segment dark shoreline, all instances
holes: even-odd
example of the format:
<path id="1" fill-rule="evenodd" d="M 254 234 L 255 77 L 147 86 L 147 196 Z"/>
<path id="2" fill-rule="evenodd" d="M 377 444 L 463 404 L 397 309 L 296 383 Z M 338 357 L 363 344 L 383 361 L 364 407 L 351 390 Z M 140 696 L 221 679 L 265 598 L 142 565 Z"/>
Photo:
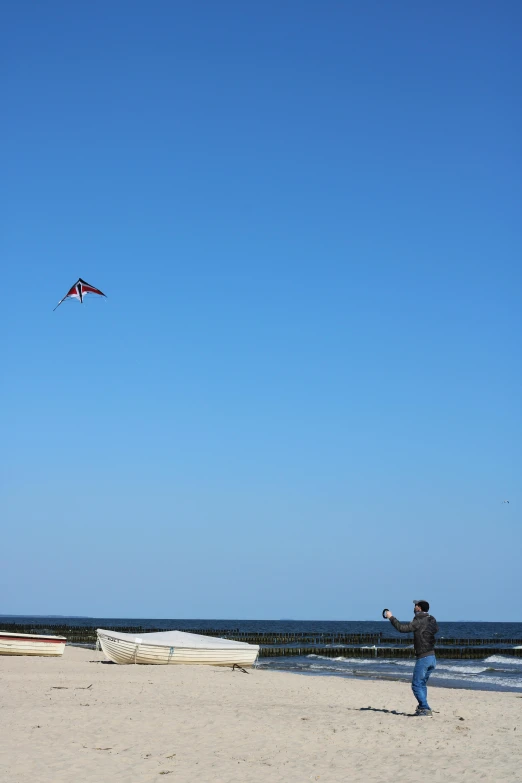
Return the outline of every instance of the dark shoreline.
<path id="1" fill-rule="evenodd" d="M 287 673 L 312 677 L 336 677 L 344 679 L 364 679 L 378 681 L 386 681 L 401 682 L 408 686 L 410 682 L 410 678 L 383 674 L 383 675 L 354 670 L 351 672 L 311 671 L 260 666 L 256 668 L 266 671 Z M 489 686 L 484 683 L 480 683 L 453 681 L 449 680 L 445 682 L 430 680 L 429 685 L 430 688 L 443 688 L 457 690 L 463 689 L 476 691 L 522 693 L 522 686 L 517 688 L 512 688 L 505 686 Z"/>

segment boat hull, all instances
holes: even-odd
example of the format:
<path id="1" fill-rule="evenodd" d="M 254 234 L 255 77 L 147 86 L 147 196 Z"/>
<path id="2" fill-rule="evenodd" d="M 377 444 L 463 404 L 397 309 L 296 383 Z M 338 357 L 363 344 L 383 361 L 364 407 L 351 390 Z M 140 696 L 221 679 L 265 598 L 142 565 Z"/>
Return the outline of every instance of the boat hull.
<path id="1" fill-rule="evenodd" d="M 66 639 L 24 634 L 20 635 L 12 634 L 0 631 L 0 655 L 44 656 L 58 657 L 64 654 Z"/>
<path id="2" fill-rule="evenodd" d="M 98 638 L 102 651 L 108 659 L 118 664 L 173 665 L 180 664 L 226 666 L 238 665 L 244 667 L 250 667 L 255 664 L 258 654 L 258 648 L 248 649 L 239 647 L 235 648 L 231 647 L 220 649 L 198 647 L 194 648 L 175 646 L 169 647 L 138 641 L 132 642 L 120 639 L 98 632 Z"/>

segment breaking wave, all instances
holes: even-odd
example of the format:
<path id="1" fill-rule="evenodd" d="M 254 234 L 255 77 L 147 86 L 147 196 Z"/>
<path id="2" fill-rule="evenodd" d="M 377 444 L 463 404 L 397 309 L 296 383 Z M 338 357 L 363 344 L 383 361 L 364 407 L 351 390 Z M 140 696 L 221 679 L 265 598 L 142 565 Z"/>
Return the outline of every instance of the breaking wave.
<path id="1" fill-rule="evenodd" d="M 483 660 L 467 660 L 439 659 L 430 681 L 431 685 L 499 690 L 522 691 L 522 660 L 502 655 L 493 655 Z M 372 656 L 368 658 L 334 657 L 314 653 L 306 656 L 280 661 L 274 659 L 261 664 L 262 667 L 274 668 L 316 675 L 359 676 L 405 680 L 409 680 L 415 664 L 415 659 L 376 658 Z"/>
<path id="2" fill-rule="evenodd" d="M 486 663 L 494 663 L 503 665 L 516 666 L 520 667 L 522 670 L 522 660 L 505 656 L 498 655 L 491 655 L 483 661 Z"/>

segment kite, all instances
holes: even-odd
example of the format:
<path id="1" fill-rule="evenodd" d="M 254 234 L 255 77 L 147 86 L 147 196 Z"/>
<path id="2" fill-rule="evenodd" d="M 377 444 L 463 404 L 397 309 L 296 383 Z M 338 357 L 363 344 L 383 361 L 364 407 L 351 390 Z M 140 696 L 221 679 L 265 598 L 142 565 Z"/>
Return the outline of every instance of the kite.
<path id="1" fill-rule="evenodd" d="M 80 278 L 79 278 L 77 282 L 72 286 L 68 292 L 59 302 L 53 310 L 53 313 L 61 303 L 67 299 L 72 298 L 78 299 L 82 304 L 84 297 L 88 294 L 93 294 L 104 297 L 107 297 L 102 291 L 96 288 Z"/>

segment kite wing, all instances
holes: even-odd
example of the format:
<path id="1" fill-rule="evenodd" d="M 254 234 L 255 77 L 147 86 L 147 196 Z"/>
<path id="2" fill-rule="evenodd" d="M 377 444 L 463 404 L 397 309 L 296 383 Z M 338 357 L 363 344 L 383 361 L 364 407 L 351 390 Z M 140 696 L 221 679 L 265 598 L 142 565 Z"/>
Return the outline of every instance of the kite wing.
<path id="1" fill-rule="evenodd" d="M 85 295 L 89 294 L 93 294 L 105 297 L 107 296 L 100 290 L 80 278 L 79 278 L 77 282 L 73 285 L 64 297 L 57 304 L 53 311 L 57 309 L 62 302 L 69 298 L 73 298 L 79 300 L 81 304 Z"/>

